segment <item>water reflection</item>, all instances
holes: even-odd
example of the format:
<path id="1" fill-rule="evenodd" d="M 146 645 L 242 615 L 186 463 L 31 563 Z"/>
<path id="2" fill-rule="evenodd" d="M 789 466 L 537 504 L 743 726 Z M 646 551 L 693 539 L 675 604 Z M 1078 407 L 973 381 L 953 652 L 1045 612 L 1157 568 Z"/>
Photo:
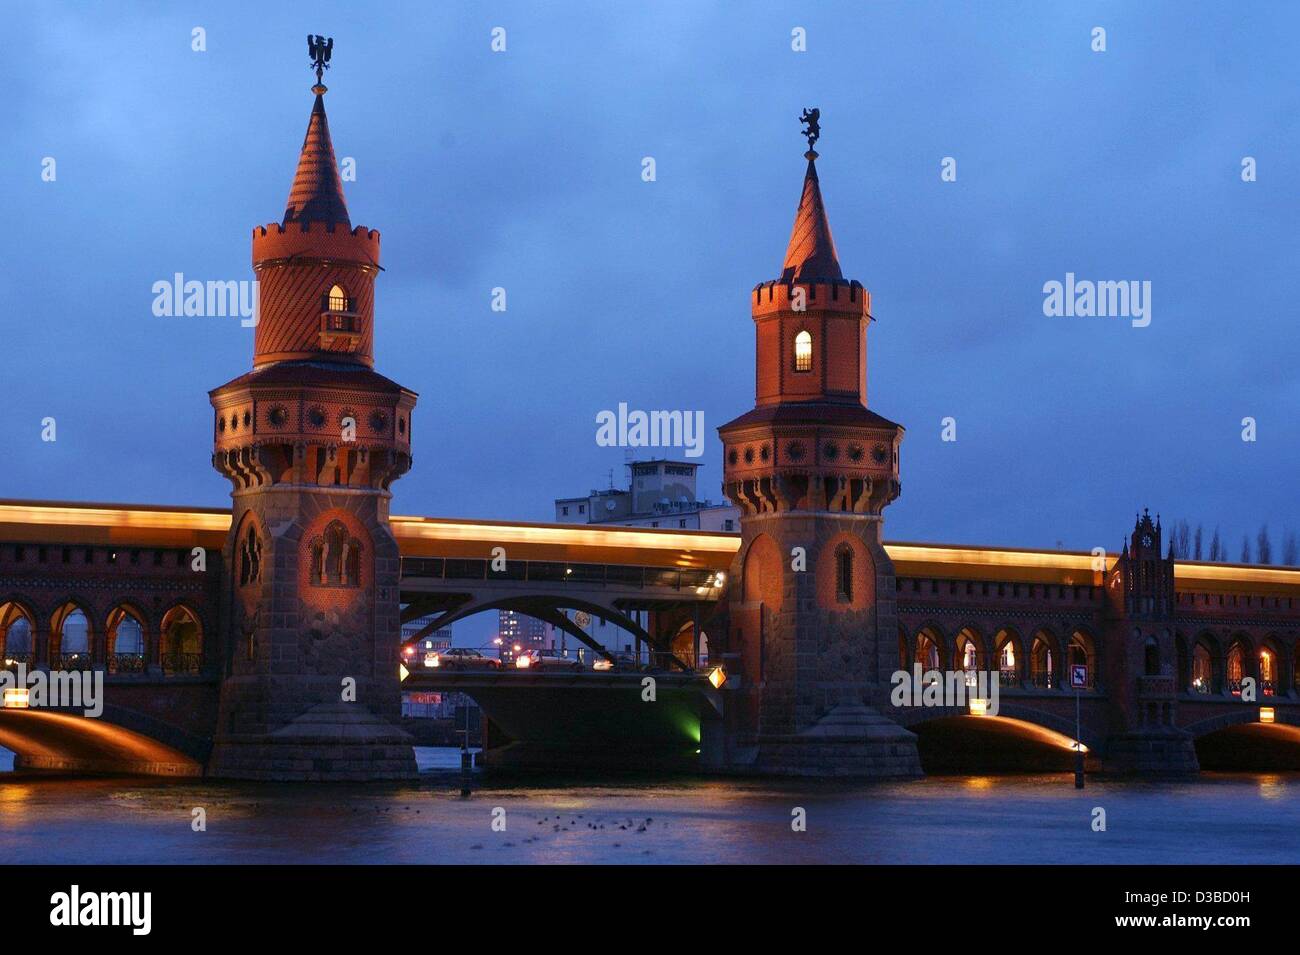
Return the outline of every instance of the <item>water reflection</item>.
<path id="1" fill-rule="evenodd" d="M 598 784 L 559 779 L 513 783 L 481 780 L 471 799 L 457 797 L 456 750 L 421 750 L 417 756 L 427 772 L 418 783 L 374 786 L 233 784 L 203 780 L 45 779 L 12 776 L 0 781 L 0 849 L 9 860 L 74 863 L 369 863 L 725 862 L 732 863 L 1282 863 L 1296 859 L 1300 801 L 1284 798 L 1300 779 L 1288 774 L 1207 774 L 1196 780 L 1169 782 L 1090 779 L 1083 793 L 1074 789 L 1072 775 L 946 777 L 885 784 L 733 779 L 611 780 Z M 1108 833 L 1091 832 L 1091 810 L 1096 804 L 1107 807 Z M 208 832 L 191 831 L 192 809 L 207 809 Z M 505 808 L 507 831 L 492 831 L 492 809 Z M 791 831 L 792 809 L 806 811 L 807 831 Z"/>

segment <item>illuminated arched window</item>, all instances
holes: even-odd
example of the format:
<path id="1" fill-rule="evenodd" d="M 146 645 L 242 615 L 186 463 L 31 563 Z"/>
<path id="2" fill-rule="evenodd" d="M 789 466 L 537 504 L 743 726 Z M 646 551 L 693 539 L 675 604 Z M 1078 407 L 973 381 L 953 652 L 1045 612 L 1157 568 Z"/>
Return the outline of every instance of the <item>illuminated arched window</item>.
<path id="1" fill-rule="evenodd" d="M 1200 694 L 1211 694 L 1213 686 L 1213 660 L 1209 650 L 1203 643 L 1197 643 L 1193 650 L 1192 661 L 1192 670 L 1191 691 Z"/>
<path id="2" fill-rule="evenodd" d="M 939 669 L 940 662 L 938 644 L 928 631 L 923 631 L 917 635 L 915 656 L 914 660 L 927 670 Z"/>
<path id="3" fill-rule="evenodd" d="M 1276 683 L 1276 659 L 1274 653 L 1266 647 L 1259 651 L 1259 680 L 1261 693 L 1267 695 L 1273 695 Z"/>
<path id="4" fill-rule="evenodd" d="M 1240 695 L 1243 675 L 1243 652 L 1240 644 L 1234 644 L 1230 649 L 1227 659 L 1227 676 L 1228 688 L 1233 695 Z"/>
<path id="5" fill-rule="evenodd" d="M 812 337 L 809 331 L 805 330 L 799 332 L 795 338 L 795 372 L 809 372 L 812 368 Z"/>
<path id="6" fill-rule="evenodd" d="M 343 312 L 347 311 L 347 296 L 345 291 L 339 284 L 333 285 L 328 294 L 328 310 L 332 312 Z"/>

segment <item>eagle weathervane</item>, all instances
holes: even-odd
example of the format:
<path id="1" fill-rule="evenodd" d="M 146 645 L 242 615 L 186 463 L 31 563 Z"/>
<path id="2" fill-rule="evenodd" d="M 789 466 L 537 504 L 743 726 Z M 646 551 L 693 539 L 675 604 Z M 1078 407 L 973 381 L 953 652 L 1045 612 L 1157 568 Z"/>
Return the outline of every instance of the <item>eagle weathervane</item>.
<path id="1" fill-rule="evenodd" d="M 806 127 L 802 133 L 808 140 L 808 151 L 805 158 L 814 159 L 818 156 L 814 148 L 820 136 L 820 109 L 814 108 L 804 108 L 798 120 Z"/>
<path id="2" fill-rule="evenodd" d="M 322 79 L 323 72 L 328 69 L 333 45 L 333 39 L 320 36 L 308 34 L 307 38 L 309 54 L 312 60 L 317 80 L 317 86 L 321 86 L 323 91 Z"/>

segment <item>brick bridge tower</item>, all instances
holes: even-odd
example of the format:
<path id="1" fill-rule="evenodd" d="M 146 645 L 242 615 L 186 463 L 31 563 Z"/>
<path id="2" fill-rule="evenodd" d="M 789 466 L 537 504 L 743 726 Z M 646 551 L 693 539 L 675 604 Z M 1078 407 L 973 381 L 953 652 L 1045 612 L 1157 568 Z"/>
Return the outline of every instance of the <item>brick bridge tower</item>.
<path id="1" fill-rule="evenodd" d="M 225 672 L 209 774 L 235 778 L 312 779 L 403 778 L 415 772 L 409 736 L 398 728 L 399 550 L 389 526 L 390 485 L 410 467 L 411 416 L 417 395 L 373 371 L 374 282 L 379 269 L 380 233 L 350 222 L 330 136 L 320 79 L 330 50 L 317 37 L 315 98 L 283 221 L 253 229 L 252 260 L 260 291 L 252 371 L 210 392 L 214 415 L 214 465 L 233 485 L 232 525 L 224 551 Z"/>
<path id="2" fill-rule="evenodd" d="M 1192 736 L 1176 726 L 1175 635 L 1175 557 L 1171 543 L 1167 556 L 1162 556 L 1162 530 L 1158 514 L 1155 520 L 1144 510 L 1107 577 L 1108 610 L 1105 665 L 1109 699 L 1119 731 L 1108 739 L 1105 764 L 1108 771 L 1150 774 L 1195 772 L 1199 767 Z"/>
<path id="3" fill-rule="evenodd" d="M 816 117 L 814 113 L 802 193 L 780 278 L 757 285 L 750 298 L 756 333 L 756 399 L 754 409 L 718 429 L 724 448 L 724 494 L 741 509 L 742 541 L 729 579 L 727 657 L 740 688 L 727 696 L 726 732 L 705 741 L 704 761 L 732 770 L 803 775 L 899 776 L 920 774 L 915 737 L 874 708 L 886 699 L 897 655 L 894 568 L 881 543 L 882 511 L 899 493 L 898 466 L 903 427 L 867 409 L 867 337 L 871 296 L 860 283 L 843 277 L 823 204 L 815 161 Z"/>

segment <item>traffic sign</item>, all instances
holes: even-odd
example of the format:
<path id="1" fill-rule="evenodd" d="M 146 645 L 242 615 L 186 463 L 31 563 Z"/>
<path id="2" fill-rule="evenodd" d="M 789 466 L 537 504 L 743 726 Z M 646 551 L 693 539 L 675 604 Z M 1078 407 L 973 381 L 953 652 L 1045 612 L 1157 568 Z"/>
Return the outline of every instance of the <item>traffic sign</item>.
<path id="1" fill-rule="evenodd" d="M 1081 689 L 1087 686 L 1087 665 L 1070 665 L 1070 684 L 1072 688 Z"/>

